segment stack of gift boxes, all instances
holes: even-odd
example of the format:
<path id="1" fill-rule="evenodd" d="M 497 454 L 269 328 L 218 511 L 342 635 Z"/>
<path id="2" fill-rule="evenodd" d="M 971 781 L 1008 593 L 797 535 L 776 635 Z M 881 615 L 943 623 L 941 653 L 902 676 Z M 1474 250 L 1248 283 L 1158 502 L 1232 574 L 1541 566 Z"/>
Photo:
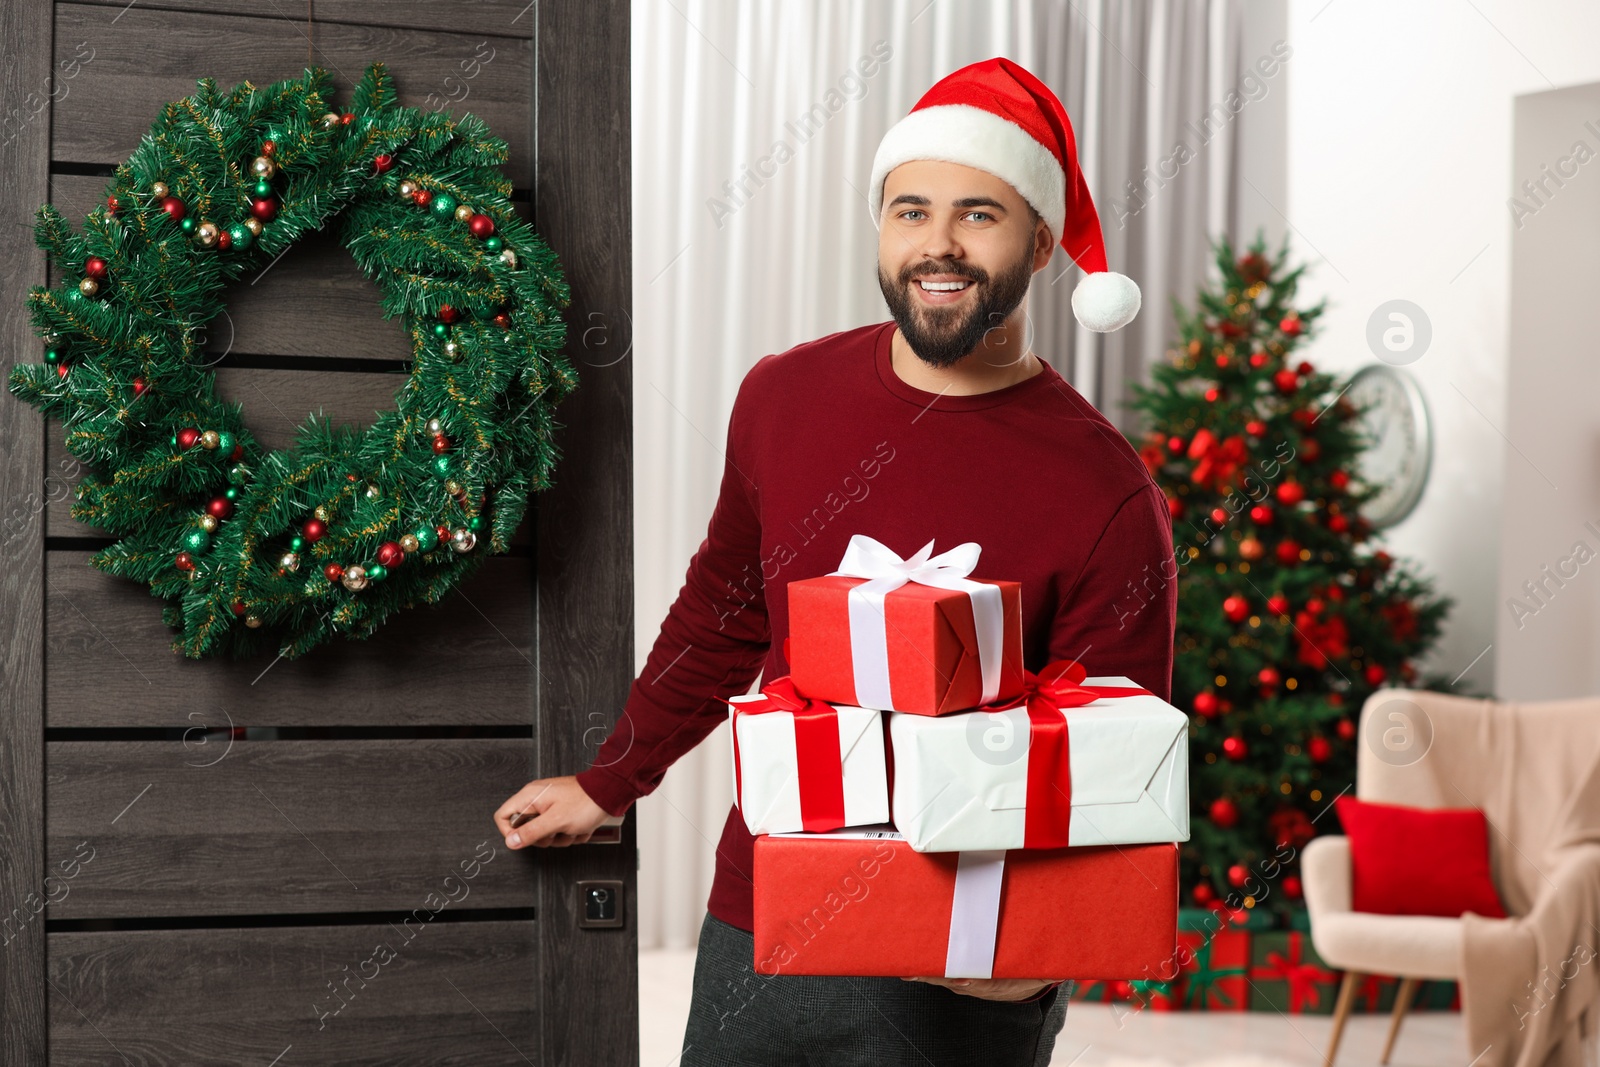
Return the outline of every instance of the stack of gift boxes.
<path id="1" fill-rule="evenodd" d="M 1160 978 L 1177 966 L 1178 845 L 1188 838 L 1187 716 L 1125 677 L 1092 677 L 1075 661 L 1057 661 L 1034 674 L 1023 668 L 1020 583 L 970 578 L 980 547 L 970 542 L 935 557 L 931 542 L 906 560 L 864 534 L 854 536 L 837 572 L 788 584 L 790 675 L 767 682 L 759 693 L 730 700 L 735 796 L 754 842 L 755 967 L 759 973 L 1134 981 Z"/>

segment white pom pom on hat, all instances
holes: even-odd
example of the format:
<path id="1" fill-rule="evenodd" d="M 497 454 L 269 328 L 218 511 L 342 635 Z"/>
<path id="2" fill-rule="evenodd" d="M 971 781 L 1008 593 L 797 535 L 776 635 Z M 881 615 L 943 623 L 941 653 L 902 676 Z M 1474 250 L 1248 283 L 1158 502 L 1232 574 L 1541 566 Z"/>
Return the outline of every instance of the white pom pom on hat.
<path id="1" fill-rule="evenodd" d="M 1039 213 L 1068 254 L 1085 272 L 1072 293 L 1071 303 L 1078 322 L 1094 332 L 1111 332 L 1131 322 L 1140 308 L 1140 289 L 1131 278 L 1108 270 L 1100 221 L 1078 163 L 1073 131 L 1065 109 L 1052 91 L 1022 66 L 998 56 L 962 68 L 941 79 L 883 136 L 872 164 L 869 205 L 875 227 L 880 225 L 884 179 L 898 165 L 915 160 L 938 160 L 966 165 L 992 173 L 1011 184 Z"/>

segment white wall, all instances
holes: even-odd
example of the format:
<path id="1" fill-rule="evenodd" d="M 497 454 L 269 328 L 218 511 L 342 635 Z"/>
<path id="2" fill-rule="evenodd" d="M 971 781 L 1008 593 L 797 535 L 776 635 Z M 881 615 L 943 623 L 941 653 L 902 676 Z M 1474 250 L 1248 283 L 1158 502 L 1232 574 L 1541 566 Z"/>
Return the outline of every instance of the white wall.
<path id="1" fill-rule="evenodd" d="M 1507 206 L 1513 183 L 1512 97 L 1600 79 L 1600 5 L 1578 0 L 1429 0 L 1400 4 L 1371 0 L 1291 0 L 1287 202 L 1276 206 L 1294 232 L 1294 247 L 1316 265 L 1307 272 L 1303 292 L 1330 298 L 1322 334 L 1306 350 L 1325 369 L 1346 370 L 1375 361 L 1364 340 L 1367 317 L 1380 302 L 1403 297 L 1423 307 L 1433 324 L 1432 348 L 1410 368 L 1425 390 L 1436 428 L 1433 477 L 1416 513 L 1385 535 L 1393 552 L 1418 560 L 1457 603 L 1440 646 L 1425 666 L 1510 698 L 1555 695 L 1530 691 L 1516 664 L 1534 652 L 1538 626 L 1497 635 L 1509 590 L 1537 573 L 1500 576 L 1501 526 L 1509 481 L 1532 489 L 1518 515 L 1503 517 L 1519 543 L 1549 528 L 1544 562 L 1565 554 L 1581 532 L 1552 519 L 1556 495 L 1534 470 L 1569 469 L 1561 455 L 1594 448 L 1575 433 L 1520 433 L 1504 398 L 1512 372 L 1507 317 L 1512 223 Z M 1584 352 L 1528 352 L 1528 359 L 1579 360 Z M 1497 672 L 1523 691 L 1497 686 Z"/>

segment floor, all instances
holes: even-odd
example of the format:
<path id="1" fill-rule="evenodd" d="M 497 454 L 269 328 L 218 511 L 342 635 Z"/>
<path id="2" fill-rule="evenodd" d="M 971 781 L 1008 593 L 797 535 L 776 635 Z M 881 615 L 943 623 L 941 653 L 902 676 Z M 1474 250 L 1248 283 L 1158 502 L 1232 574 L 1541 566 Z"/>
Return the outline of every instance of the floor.
<path id="1" fill-rule="evenodd" d="M 1332 1022 L 1328 1016 L 1288 1016 L 1259 1012 L 1231 1013 L 1127 1013 L 1126 1008 L 1079 1002 L 1071 1005 L 1051 1063 L 1055 1067 L 1319 1067 Z M 641 1067 L 676 1067 L 689 1006 L 694 950 L 651 950 L 640 953 Z M 1464 1067 L 1470 1060 L 1459 1013 L 1428 1011 L 1407 1016 L 1389 1067 Z M 1347 1025 L 1337 1061 L 1338 1067 L 1376 1067 L 1388 1025 L 1387 1015 L 1354 1015 Z"/>

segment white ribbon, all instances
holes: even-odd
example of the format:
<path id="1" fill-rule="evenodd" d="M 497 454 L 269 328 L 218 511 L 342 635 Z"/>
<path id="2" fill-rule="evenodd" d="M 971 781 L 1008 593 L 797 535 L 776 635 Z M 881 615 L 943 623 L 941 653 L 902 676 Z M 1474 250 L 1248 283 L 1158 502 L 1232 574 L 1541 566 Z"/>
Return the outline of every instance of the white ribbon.
<path id="1" fill-rule="evenodd" d="M 944 977 L 989 979 L 992 975 L 1005 856 L 1003 850 L 960 851 L 953 895 Z"/>
<path id="2" fill-rule="evenodd" d="M 887 626 L 883 605 L 885 595 L 909 582 L 965 592 L 971 601 L 976 630 L 983 694 L 979 703 L 989 703 L 999 695 L 1005 620 L 1000 587 L 966 577 L 975 568 L 982 546 L 968 541 L 934 557 L 932 539 L 908 559 L 904 559 L 869 535 L 853 534 L 838 569 L 829 574 L 869 579 L 849 590 L 848 605 L 854 680 L 858 706 L 895 711 L 890 691 Z"/>

